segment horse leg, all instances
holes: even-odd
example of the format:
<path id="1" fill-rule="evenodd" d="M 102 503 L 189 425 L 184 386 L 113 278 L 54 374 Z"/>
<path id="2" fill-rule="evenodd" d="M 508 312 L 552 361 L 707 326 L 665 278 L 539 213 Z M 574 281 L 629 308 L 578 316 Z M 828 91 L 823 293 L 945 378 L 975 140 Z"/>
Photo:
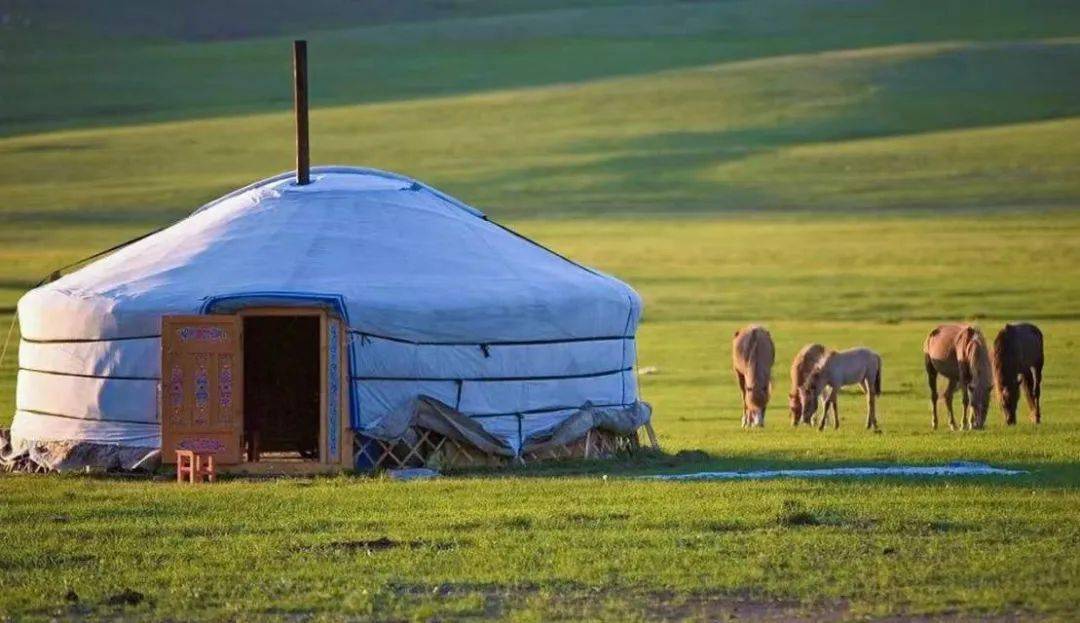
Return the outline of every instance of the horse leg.
<path id="1" fill-rule="evenodd" d="M 823 406 L 822 411 L 820 422 L 818 424 L 818 430 L 823 431 L 827 422 L 830 404 L 830 400 L 826 397 L 822 397 L 821 400 Z"/>
<path id="2" fill-rule="evenodd" d="M 956 381 L 949 378 L 943 395 L 949 417 L 949 426 L 951 431 L 956 431 L 958 427 L 954 417 L 953 398 L 957 385 Z"/>
<path id="3" fill-rule="evenodd" d="M 971 423 L 969 418 L 970 398 L 970 379 L 965 369 L 964 364 L 960 364 L 959 369 L 959 377 L 958 382 L 961 393 L 962 405 L 963 409 L 961 421 L 961 428 L 969 431 Z"/>
<path id="4" fill-rule="evenodd" d="M 1043 363 L 1040 358 L 1038 363 L 1033 367 L 1034 389 L 1035 406 L 1034 421 L 1037 424 L 1041 423 L 1041 389 L 1043 378 Z"/>
<path id="5" fill-rule="evenodd" d="M 867 395 L 867 405 L 868 409 L 867 414 L 867 429 L 878 430 L 878 425 L 876 417 L 876 395 L 874 386 L 871 380 L 868 379 L 864 381 Z"/>
<path id="6" fill-rule="evenodd" d="M 735 373 L 739 387 L 742 405 L 742 415 L 741 424 L 744 429 L 748 426 L 748 416 L 746 408 L 746 389 L 744 376 L 736 370 Z"/>
<path id="7" fill-rule="evenodd" d="M 840 425 L 839 417 L 838 412 L 838 402 L 839 386 L 833 389 L 830 395 L 830 400 L 832 404 L 833 409 L 833 413 L 834 429 L 839 429 Z"/>
<path id="8" fill-rule="evenodd" d="M 938 411 L 937 370 L 935 369 L 928 354 L 925 358 L 925 366 L 928 378 L 928 382 L 930 393 L 932 417 L 931 423 L 933 431 L 938 429 Z"/>
<path id="9" fill-rule="evenodd" d="M 1033 369 L 1027 369 L 1022 374 L 1022 385 L 1029 408 L 1031 418 L 1034 423 L 1038 423 L 1041 418 L 1039 414 L 1037 394 L 1038 390 Z"/>
<path id="10" fill-rule="evenodd" d="M 865 393 L 867 397 L 867 403 L 866 426 L 868 430 L 872 427 L 872 417 L 871 406 L 872 402 L 871 398 L 872 392 L 872 385 L 868 377 L 859 382 L 859 386 Z"/>

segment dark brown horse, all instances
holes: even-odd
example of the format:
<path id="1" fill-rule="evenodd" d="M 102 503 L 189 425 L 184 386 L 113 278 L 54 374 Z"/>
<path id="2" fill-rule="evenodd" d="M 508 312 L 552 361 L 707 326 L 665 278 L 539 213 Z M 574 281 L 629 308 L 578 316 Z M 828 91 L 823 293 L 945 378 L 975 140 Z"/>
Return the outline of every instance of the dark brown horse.
<path id="1" fill-rule="evenodd" d="M 1007 324 L 997 335 L 993 345 L 992 354 L 993 368 L 1001 405 L 1005 415 L 1007 425 L 1015 425 L 1021 384 L 1029 406 L 1031 420 L 1037 424 L 1041 422 L 1041 406 L 1040 402 L 1044 357 L 1042 332 L 1034 325 L 1026 323 Z"/>

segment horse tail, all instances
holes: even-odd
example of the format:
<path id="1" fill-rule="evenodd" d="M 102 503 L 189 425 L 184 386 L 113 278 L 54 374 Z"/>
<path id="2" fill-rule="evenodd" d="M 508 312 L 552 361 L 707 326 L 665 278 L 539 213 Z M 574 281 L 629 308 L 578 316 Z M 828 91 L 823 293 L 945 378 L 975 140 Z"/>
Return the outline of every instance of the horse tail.
<path id="1" fill-rule="evenodd" d="M 883 365 L 882 361 L 880 357 L 878 357 L 878 369 L 875 377 L 874 388 L 874 392 L 876 396 L 880 396 L 882 393 L 882 389 L 881 387 L 882 383 Z"/>
<path id="2" fill-rule="evenodd" d="M 941 327 L 939 326 L 930 331 L 924 341 L 923 349 L 924 353 L 929 354 L 932 342 L 935 336 L 936 336 L 940 333 Z"/>

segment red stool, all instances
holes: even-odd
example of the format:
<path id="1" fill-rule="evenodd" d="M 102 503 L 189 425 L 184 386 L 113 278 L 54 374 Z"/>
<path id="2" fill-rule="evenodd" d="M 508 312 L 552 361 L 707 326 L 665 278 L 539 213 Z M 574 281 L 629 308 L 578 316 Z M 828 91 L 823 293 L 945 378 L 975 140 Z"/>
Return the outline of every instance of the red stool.
<path id="1" fill-rule="evenodd" d="M 202 454 L 189 450 L 176 450 L 177 462 L 177 482 L 185 482 L 193 483 L 205 481 L 213 483 L 216 478 L 213 454 Z"/>

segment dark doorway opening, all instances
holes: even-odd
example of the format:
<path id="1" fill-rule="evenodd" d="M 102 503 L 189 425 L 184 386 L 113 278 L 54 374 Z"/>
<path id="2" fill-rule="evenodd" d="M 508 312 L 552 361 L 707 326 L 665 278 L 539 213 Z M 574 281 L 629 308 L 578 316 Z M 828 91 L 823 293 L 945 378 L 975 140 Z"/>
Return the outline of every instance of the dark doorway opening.
<path id="1" fill-rule="evenodd" d="M 320 394 L 319 316 L 247 316 L 244 320 L 244 431 L 247 460 L 319 460 Z"/>

